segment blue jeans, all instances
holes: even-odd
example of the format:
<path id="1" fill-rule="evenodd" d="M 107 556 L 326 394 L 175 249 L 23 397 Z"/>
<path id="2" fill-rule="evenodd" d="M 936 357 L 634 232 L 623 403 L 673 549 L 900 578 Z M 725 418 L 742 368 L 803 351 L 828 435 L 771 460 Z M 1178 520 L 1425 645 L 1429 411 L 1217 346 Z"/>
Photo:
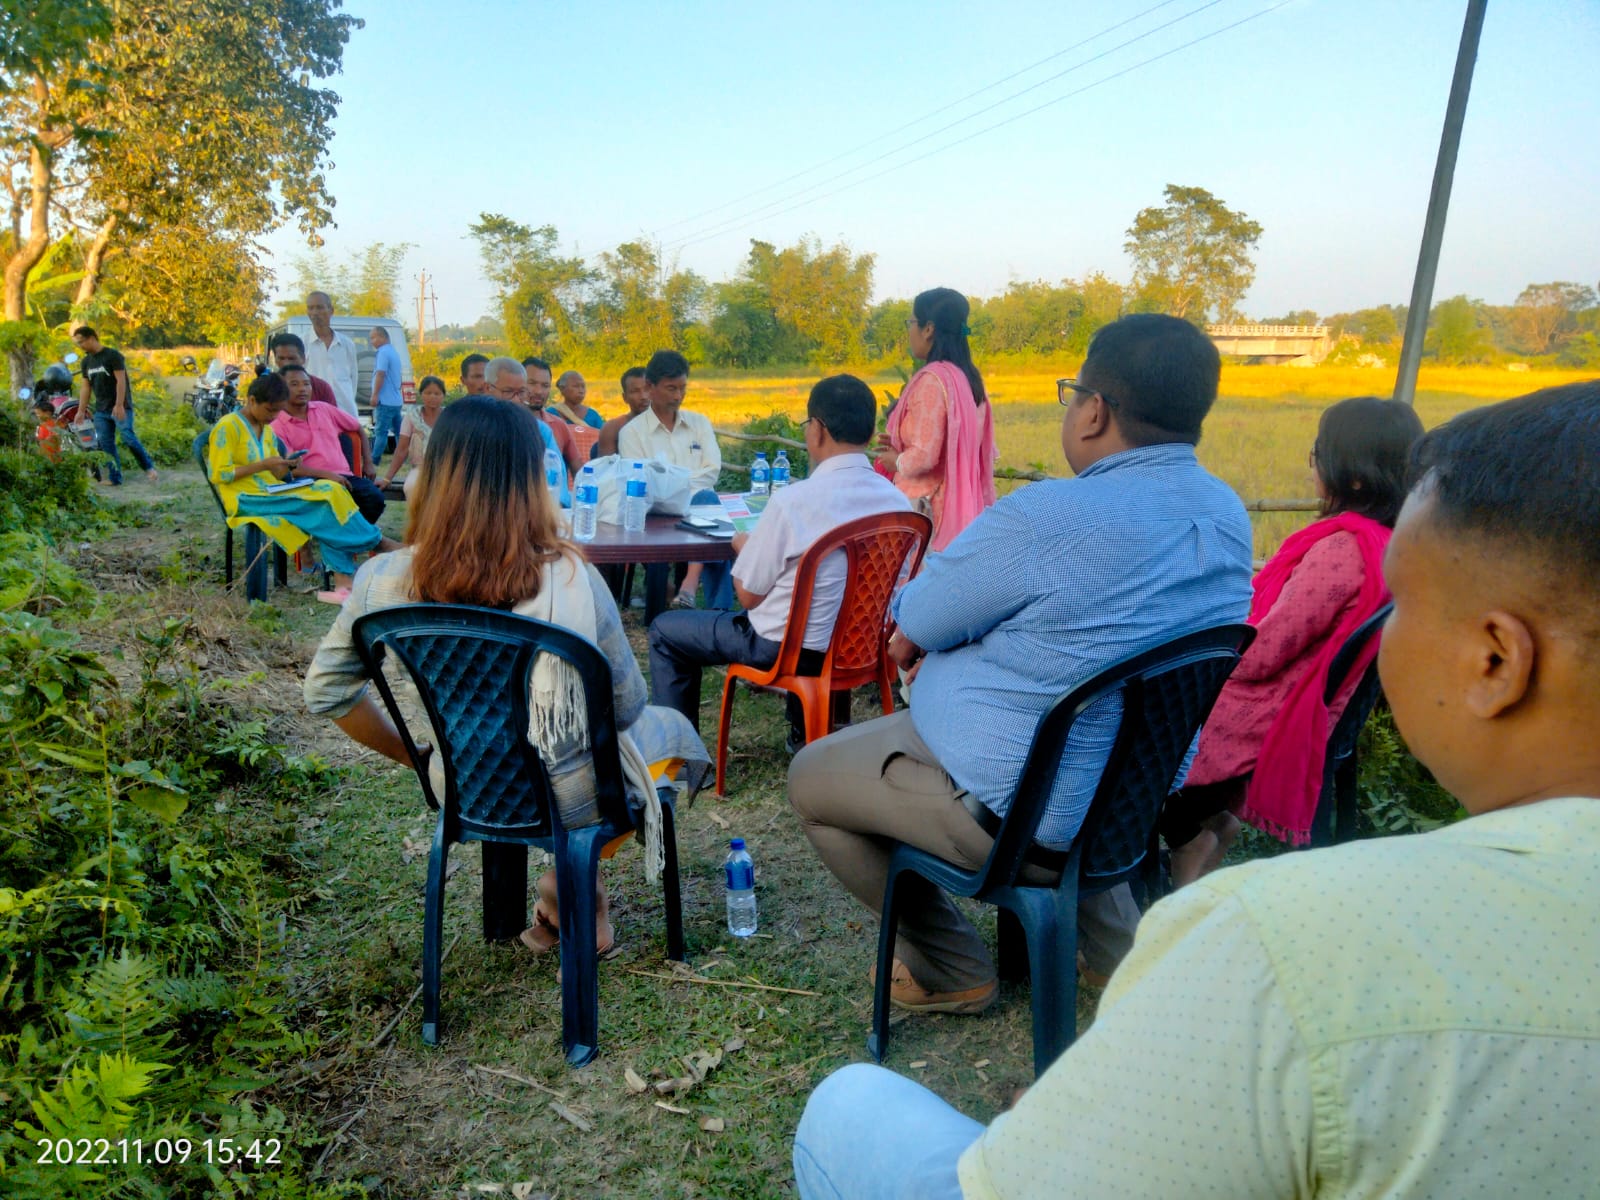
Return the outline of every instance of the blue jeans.
<path id="1" fill-rule="evenodd" d="M 856 1063 L 838 1070 L 824 1080 L 811 1095 L 795 1135 L 793 1161 L 798 1194 L 807 1200 L 961 1200 L 956 1161 L 982 1134 L 986 1127 L 958 1112 L 926 1088 L 891 1071 L 870 1064 Z"/>
<path id="2" fill-rule="evenodd" d="M 390 432 L 398 439 L 402 421 L 403 405 L 377 405 L 374 409 L 374 428 L 372 442 L 372 453 L 374 467 L 380 463 L 387 448 Z"/>
<path id="3" fill-rule="evenodd" d="M 111 483 L 118 486 L 122 481 L 122 469 L 117 447 L 118 434 L 141 468 L 146 471 L 152 470 L 154 465 L 150 456 L 139 440 L 133 428 L 133 407 L 130 401 L 125 407 L 125 417 L 118 421 L 111 412 L 94 412 L 93 418 L 98 440 L 98 450 L 107 456 Z"/>

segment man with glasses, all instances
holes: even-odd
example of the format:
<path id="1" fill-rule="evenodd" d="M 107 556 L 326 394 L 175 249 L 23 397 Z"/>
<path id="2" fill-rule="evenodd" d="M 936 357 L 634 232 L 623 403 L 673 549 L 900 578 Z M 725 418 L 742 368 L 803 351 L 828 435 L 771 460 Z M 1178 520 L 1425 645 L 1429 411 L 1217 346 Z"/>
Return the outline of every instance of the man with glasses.
<path id="1" fill-rule="evenodd" d="M 892 841 L 904 841 L 972 870 L 984 864 L 1015 790 L 1039 720 L 1060 696 L 1118 662 L 1194 631 L 1245 620 L 1250 600 L 1252 529 L 1233 490 L 1201 468 L 1193 450 L 1217 389 L 1221 364 L 1216 348 L 1194 325 L 1168 316 L 1140 313 L 1100 329 L 1077 378 L 1061 381 L 1062 449 L 1075 478 L 1031 483 L 986 510 L 902 589 L 891 609 L 898 626 L 889 654 L 913 679 L 909 710 L 844 730 L 805 748 L 790 766 L 789 797 L 819 857 L 861 902 L 876 911 L 882 899 Z M 929 885 L 904 905 L 891 997 L 902 1010 L 975 1013 L 991 1005 L 998 993 L 995 963 L 973 926 L 944 893 Z M 1035 840 L 1046 854 L 1067 849 L 1083 821 L 1118 731 L 1122 698 L 1114 694 L 1089 707 L 1074 724 Z M 1138 910 L 1126 886 L 1084 899 L 1078 913 L 1086 974 L 1108 975 L 1131 943 Z"/>
<path id="2" fill-rule="evenodd" d="M 486 394 L 507 402 L 527 405 L 528 377 L 526 368 L 513 357 L 499 356 L 487 362 L 484 373 Z M 546 422 L 540 418 L 538 425 L 545 447 L 560 450 Z M 571 494 L 564 472 L 559 491 L 559 501 L 563 507 L 571 507 Z"/>

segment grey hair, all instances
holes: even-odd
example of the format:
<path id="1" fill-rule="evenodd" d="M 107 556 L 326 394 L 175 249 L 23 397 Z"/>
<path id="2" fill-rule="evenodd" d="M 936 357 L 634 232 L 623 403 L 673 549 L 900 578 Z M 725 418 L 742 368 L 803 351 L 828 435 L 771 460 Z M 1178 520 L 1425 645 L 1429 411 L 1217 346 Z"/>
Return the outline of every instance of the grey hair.
<path id="1" fill-rule="evenodd" d="M 556 382 L 556 386 L 558 389 L 564 384 L 573 379 L 583 380 L 583 377 L 579 371 L 575 370 L 569 370 L 564 372 Z"/>
<path id="2" fill-rule="evenodd" d="M 526 371 L 518 360 L 509 356 L 497 356 L 489 361 L 485 368 L 485 381 L 487 385 L 492 387 L 497 385 L 499 378 L 502 374 L 512 374 L 526 383 L 527 375 Z"/>
<path id="3" fill-rule="evenodd" d="M 307 302 L 316 297 L 320 297 L 329 304 L 330 310 L 333 306 L 331 297 L 327 292 L 319 290 L 315 290 L 308 293 L 306 297 Z"/>

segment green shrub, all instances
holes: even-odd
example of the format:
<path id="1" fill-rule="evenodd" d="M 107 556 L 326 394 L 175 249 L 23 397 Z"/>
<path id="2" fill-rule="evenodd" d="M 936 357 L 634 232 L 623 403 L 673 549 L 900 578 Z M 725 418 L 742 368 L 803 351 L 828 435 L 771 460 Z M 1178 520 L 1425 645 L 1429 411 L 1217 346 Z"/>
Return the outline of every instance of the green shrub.
<path id="1" fill-rule="evenodd" d="M 1379 834 L 1422 832 L 1454 822 L 1466 815 L 1458 801 L 1441 787 L 1426 768 L 1407 749 L 1387 705 L 1380 703 L 1364 728 L 1359 745 L 1359 799 L 1363 823 Z"/>
<path id="2" fill-rule="evenodd" d="M 31 449 L 21 451 L 0 448 L 0 532 L 20 530 L 51 536 L 74 534 L 95 526 L 99 521 L 84 460 L 74 454 L 65 454 L 60 462 L 53 462 Z"/>
<path id="3" fill-rule="evenodd" d="M 132 384 L 136 415 L 136 432 L 158 466 L 177 467 L 192 461 L 192 444 L 195 437 L 205 429 L 189 405 L 172 397 L 165 385 L 154 379 L 139 377 Z"/>
<path id="4" fill-rule="evenodd" d="M 306 1182 L 311 1129 L 273 1103 L 272 1087 L 286 1065 L 314 1051 L 313 1036 L 298 1030 L 280 962 L 281 878 L 267 879 L 260 861 L 292 862 L 293 823 L 277 810 L 251 819 L 249 809 L 331 782 L 324 764 L 290 755 L 269 741 L 264 723 L 238 720 L 202 686 L 192 660 L 199 638 L 179 619 L 138 632 L 138 682 L 120 690 L 100 660 L 47 618 L 0 612 L 0 852 L 0 1124 L 0 1193 L 41 1197 L 121 1195 L 328 1197 L 360 1193 L 355 1187 L 322 1188 Z M 186 1164 L 40 1165 L 37 1139 L 156 1140 L 185 1137 L 198 1148 Z M 278 1166 L 207 1162 L 199 1146 L 224 1136 L 241 1144 L 274 1138 L 282 1145 Z M 212 795 L 232 782 L 234 801 L 212 804 Z"/>
<path id="5" fill-rule="evenodd" d="M 793 480 L 804 479 L 809 473 L 809 457 L 807 451 L 775 441 L 751 441 L 719 439 L 724 467 L 716 486 L 719 492 L 745 492 L 749 486 L 748 470 L 739 471 L 727 469 L 729 464 L 738 464 L 747 467 L 753 461 L 757 452 L 765 452 L 770 466 L 780 449 L 788 452 Z M 804 431 L 801 424 L 783 413 L 776 412 L 767 416 L 750 420 L 739 430 L 746 435 L 780 437 L 804 443 Z"/>

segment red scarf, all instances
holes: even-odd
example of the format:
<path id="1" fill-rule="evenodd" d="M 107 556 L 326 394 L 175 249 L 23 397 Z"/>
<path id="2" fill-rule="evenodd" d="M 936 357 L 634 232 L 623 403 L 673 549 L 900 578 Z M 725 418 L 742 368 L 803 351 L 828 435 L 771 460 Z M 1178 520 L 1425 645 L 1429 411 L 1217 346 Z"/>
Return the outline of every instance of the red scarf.
<path id="1" fill-rule="evenodd" d="M 1364 566 L 1357 602 L 1342 615 L 1317 648 L 1309 652 L 1313 664 L 1294 685 L 1268 731 L 1247 786 L 1242 817 L 1251 824 L 1295 845 L 1307 844 L 1321 791 L 1328 733 L 1328 708 L 1322 699 L 1333 658 L 1351 634 L 1389 599 L 1382 574 L 1382 558 L 1392 530 L 1366 517 L 1348 513 L 1327 517 L 1288 537 L 1255 578 L 1249 624 L 1258 624 L 1278 599 L 1291 575 L 1314 544 L 1335 533 L 1354 534 Z M 1352 666 L 1359 675 L 1377 654 L 1378 638 L 1372 638 Z"/>

